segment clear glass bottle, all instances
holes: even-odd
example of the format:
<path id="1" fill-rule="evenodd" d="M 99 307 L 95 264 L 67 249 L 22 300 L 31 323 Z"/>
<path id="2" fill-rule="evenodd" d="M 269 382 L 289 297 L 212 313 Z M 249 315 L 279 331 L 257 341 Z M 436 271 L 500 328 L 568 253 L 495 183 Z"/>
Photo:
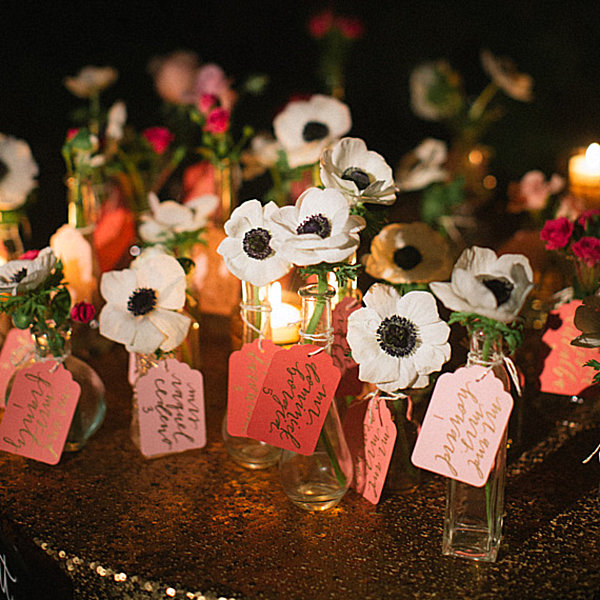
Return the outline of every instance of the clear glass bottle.
<path id="1" fill-rule="evenodd" d="M 448 480 L 442 554 L 482 561 L 492 562 L 496 560 L 502 534 L 506 466 L 507 428 L 504 433 L 495 459 L 495 463 L 485 485 L 481 487 L 472 486 L 453 479 Z M 471 332 L 467 366 L 480 365 L 491 368 L 495 374 L 503 383 L 506 390 L 510 391 L 509 377 L 504 364 L 504 355 L 501 341 L 491 341 L 482 331 Z"/>
<path id="2" fill-rule="evenodd" d="M 16 211 L 0 211 L 0 264 L 3 264 L 11 260 L 15 260 L 24 253 L 24 247 L 20 231 L 20 225 L 21 215 Z"/>
<path id="3" fill-rule="evenodd" d="M 344 435 L 335 401 L 332 400 L 314 451 L 309 457 L 287 450 L 282 451 L 279 464 L 280 478 L 285 493 L 295 505 L 306 510 L 315 512 L 329 510 L 338 504 L 349 488 L 353 473 L 352 458 Z M 335 290 L 329 286 L 324 289 L 318 284 L 302 287 L 299 292 L 302 300 L 302 324 L 300 332 L 302 343 L 309 343 L 323 348 L 329 352 L 333 339 L 333 333 L 331 313 L 331 301 L 335 294 Z"/>
<path id="4" fill-rule="evenodd" d="M 71 354 L 70 345 L 71 329 L 53 330 L 48 334 L 44 333 L 32 334 L 34 345 L 34 354 L 18 368 L 12 376 L 7 387 L 6 396 L 6 402 L 10 395 L 17 372 L 22 369 L 41 362 L 56 361 L 63 364 L 66 369 L 72 376 L 74 381 L 79 384 L 81 391 L 64 447 L 64 452 L 73 452 L 81 450 L 86 444 L 90 437 L 99 429 L 103 422 L 106 414 L 105 391 L 104 384 L 94 369 L 87 363 Z M 49 337 L 57 333 L 65 338 L 63 353 L 59 356 L 53 355 L 49 342 Z"/>
<path id="5" fill-rule="evenodd" d="M 242 332 L 241 345 L 250 343 L 257 339 L 271 339 L 270 313 L 271 309 L 268 298 L 268 286 L 260 287 L 242 281 L 242 301 L 240 307 L 240 313 L 242 324 Z M 228 453 L 235 462 L 249 469 L 263 469 L 275 465 L 279 459 L 281 450 L 264 442 L 244 437 L 233 436 L 228 433 L 227 426 L 227 414 L 225 414 L 222 424 L 222 436 L 224 445 Z"/>

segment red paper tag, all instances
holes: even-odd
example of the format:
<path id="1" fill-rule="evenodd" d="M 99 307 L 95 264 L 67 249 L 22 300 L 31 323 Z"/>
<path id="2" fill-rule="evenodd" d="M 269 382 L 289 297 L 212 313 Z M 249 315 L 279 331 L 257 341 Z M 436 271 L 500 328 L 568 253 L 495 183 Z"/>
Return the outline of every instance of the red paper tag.
<path id="1" fill-rule="evenodd" d="M 332 324 L 334 332 L 334 340 L 332 346 L 331 353 L 334 364 L 340 371 L 343 376 L 347 370 L 351 369 L 357 365 L 350 355 L 351 351 L 346 338 L 348 317 L 356 310 L 361 309 L 361 305 L 354 297 L 344 297 L 335 307 L 332 313 Z"/>
<path id="2" fill-rule="evenodd" d="M 364 437 L 364 420 L 367 407 L 369 403 L 364 400 L 356 400 L 348 407 L 344 417 L 343 426 L 344 435 L 348 445 L 353 461 L 353 480 L 352 485 L 360 495 L 363 492 L 366 479 L 366 467 Z"/>
<path id="3" fill-rule="evenodd" d="M 569 342 L 582 333 L 574 326 L 574 315 L 577 307 L 583 303 L 577 299 L 561 306 L 555 311 L 551 311 L 547 321 L 550 325 L 554 319 L 560 322 L 558 329 L 549 329 L 542 335 L 542 340 L 551 350 L 546 357 L 540 379 L 540 388 L 542 392 L 563 395 L 577 395 L 592 384 L 594 370 L 583 366 L 587 361 L 594 358 L 598 360 L 599 349 L 584 348 L 573 346 Z"/>
<path id="4" fill-rule="evenodd" d="M 138 379 L 135 388 L 137 394 L 141 452 L 146 457 L 150 457 L 204 447 L 206 443 L 206 429 L 204 405 L 203 378 L 200 372 L 192 369 L 186 364 L 173 359 L 167 359 L 150 369 L 148 373 Z"/>
<path id="5" fill-rule="evenodd" d="M 455 372 L 441 375 L 437 381 L 411 459 L 415 466 L 479 487 L 483 486 L 488 478 L 513 406 L 512 396 L 506 391 L 503 384 L 490 369 L 478 365 L 459 369 Z"/>
<path id="6" fill-rule="evenodd" d="M 45 361 L 20 370 L 16 375 L 6 409 L 0 427 L 0 449 L 49 464 L 57 464 L 61 456 L 80 393 L 80 386 L 73 380 L 71 375 L 62 364 L 58 364 L 54 361 Z"/>
<path id="7" fill-rule="evenodd" d="M 396 427 L 392 420 L 390 412 L 384 400 L 377 397 L 370 399 L 363 422 L 364 432 L 365 480 L 360 493 L 373 504 L 377 504 L 380 498 L 392 456 L 397 433 Z"/>
<path id="8" fill-rule="evenodd" d="M 259 345 L 258 339 L 243 346 L 241 350 L 232 353 L 229 360 L 228 402 L 227 407 L 227 425 L 228 433 L 233 436 L 245 437 L 249 422 L 256 404 L 258 394 L 261 389 L 273 355 L 281 349 L 269 340 L 262 340 Z"/>
<path id="9" fill-rule="evenodd" d="M 17 367 L 27 360 L 32 353 L 34 346 L 29 329 L 22 330 L 13 327 L 8 333 L 6 337 L 0 353 L 0 407 L 5 404 L 6 389 L 12 375 Z"/>
<path id="10" fill-rule="evenodd" d="M 315 448 L 330 404 L 333 399 L 340 376 L 339 370 L 334 366 L 331 357 L 313 344 L 295 346 L 288 350 L 279 350 L 272 359 L 247 430 L 248 437 L 285 449 L 306 455 L 311 455 Z"/>

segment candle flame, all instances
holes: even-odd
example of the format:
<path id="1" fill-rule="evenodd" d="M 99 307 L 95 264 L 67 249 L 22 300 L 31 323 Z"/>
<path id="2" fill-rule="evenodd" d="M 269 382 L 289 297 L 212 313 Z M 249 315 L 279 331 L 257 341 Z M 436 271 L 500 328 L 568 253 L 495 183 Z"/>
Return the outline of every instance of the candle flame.
<path id="1" fill-rule="evenodd" d="M 272 308 L 276 306 L 281 304 L 282 293 L 281 290 L 281 284 L 278 282 L 274 282 L 269 289 L 268 296 L 269 302 Z"/>
<path id="2" fill-rule="evenodd" d="M 591 143 L 588 147 L 585 153 L 585 162 L 587 167 L 595 170 L 600 169 L 600 144 L 596 143 Z"/>

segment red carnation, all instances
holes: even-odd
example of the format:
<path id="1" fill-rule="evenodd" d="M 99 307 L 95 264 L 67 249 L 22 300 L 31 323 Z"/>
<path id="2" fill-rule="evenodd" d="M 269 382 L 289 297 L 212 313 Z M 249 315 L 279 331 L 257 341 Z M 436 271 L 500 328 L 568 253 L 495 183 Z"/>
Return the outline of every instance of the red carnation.
<path id="1" fill-rule="evenodd" d="M 157 126 L 145 129 L 142 133 L 143 137 L 147 140 L 156 154 L 161 155 L 165 152 L 175 137 L 166 127 Z"/>
<path id="2" fill-rule="evenodd" d="M 308 24 L 308 28 L 310 35 L 314 38 L 319 39 L 325 36 L 332 28 L 334 20 L 334 16 L 332 10 L 326 10 L 311 17 Z"/>
<path id="3" fill-rule="evenodd" d="M 226 132 L 229 127 L 230 112 L 226 109 L 222 108 L 215 108 L 208 115 L 204 129 L 206 131 L 213 134 L 221 134 Z"/>
<path id="4" fill-rule="evenodd" d="M 572 222 L 567 217 L 560 217 L 560 218 L 552 220 L 546 222 L 540 233 L 540 238 L 546 242 L 546 249 L 551 250 L 555 250 L 563 248 L 568 244 L 572 234 L 574 226 Z"/>

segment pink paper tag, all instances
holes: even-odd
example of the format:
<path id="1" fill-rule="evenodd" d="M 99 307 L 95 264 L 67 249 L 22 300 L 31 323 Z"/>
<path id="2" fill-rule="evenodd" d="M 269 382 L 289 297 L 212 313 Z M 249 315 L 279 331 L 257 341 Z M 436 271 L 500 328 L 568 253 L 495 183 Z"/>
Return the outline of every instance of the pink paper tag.
<path id="1" fill-rule="evenodd" d="M 397 433 L 396 427 L 392 420 L 390 412 L 384 400 L 376 397 L 370 400 L 363 422 L 364 429 L 365 467 L 365 480 L 361 494 L 373 504 L 377 504 L 380 498 L 392 456 Z"/>
<path id="2" fill-rule="evenodd" d="M 141 452 L 146 457 L 150 457 L 205 447 L 206 442 L 206 429 L 204 405 L 203 378 L 200 372 L 192 369 L 186 364 L 173 359 L 167 359 L 150 369 L 148 373 L 138 379 L 135 388 L 137 394 Z"/>
<path id="3" fill-rule="evenodd" d="M 269 340 L 262 340 L 259 345 L 258 339 L 243 346 L 241 350 L 232 353 L 229 360 L 228 402 L 227 407 L 227 425 L 228 433 L 233 436 L 245 437 L 249 422 L 256 403 L 257 397 L 266 375 L 273 355 L 281 349 Z"/>
<path id="4" fill-rule="evenodd" d="M 0 407 L 5 404 L 6 389 L 12 375 L 17 367 L 27 360 L 32 353 L 34 347 L 29 329 L 22 330 L 13 327 L 8 333 L 6 337 L 0 353 Z"/>
<path id="5" fill-rule="evenodd" d="M 505 390 L 502 382 L 487 367 L 477 366 L 459 368 L 456 372 L 441 375 L 436 384 L 411 459 L 415 466 L 479 487 L 486 483 L 490 472 L 513 406 L 512 396 Z"/>
<path id="6" fill-rule="evenodd" d="M 294 346 L 288 350 L 279 350 L 272 359 L 247 430 L 247 436 L 278 447 L 309 456 L 314 451 L 330 404 L 334 396 L 340 377 L 339 371 L 333 364 L 331 357 L 312 344 Z"/>
<path id="7" fill-rule="evenodd" d="M 80 386 L 73 380 L 71 375 L 62 364 L 58 364 L 54 361 L 45 361 L 20 370 L 16 375 L 6 409 L 0 427 L 0 449 L 9 452 L 49 464 L 55 464 L 59 462 L 76 407 L 80 392 Z"/>
<path id="8" fill-rule="evenodd" d="M 555 311 L 551 311 L 548 320 L 548 324 L 555 320 L 561 324 L 557 329 L 547 329 L 542 338 L 543 343 L 551 349 L 546 357 L 540 379 L 540 390 L 545 393 L 564 395 L 577 395 L 592 384 L 594 370 L 583 366 L 590 359 L 598 359 L 599 349 L 572 346 L 569 342 L 582 333 L 574 326 L 574 315 L 577 307 L 583 303 L 577 299 L 561 306 Z"/>

